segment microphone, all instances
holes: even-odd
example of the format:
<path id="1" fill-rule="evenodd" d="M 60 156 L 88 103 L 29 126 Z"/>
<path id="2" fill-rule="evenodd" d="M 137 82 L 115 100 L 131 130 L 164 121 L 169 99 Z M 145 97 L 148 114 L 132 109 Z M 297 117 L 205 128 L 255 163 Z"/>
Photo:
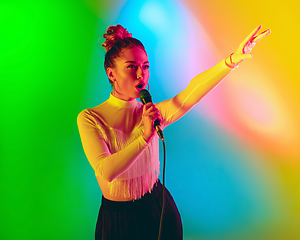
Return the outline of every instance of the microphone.
<path id="1" fill-rule="evenodd" d="M 150 93 L 145 89 L 144 89 L 140 91 L 139 96 L 142 103 L 145 104 L 151 102 L 152 104 L 152 99 Z M 159 137 L 160 137 L 163 142 L 164 140 L 163 133 L 160 127 L 160 123 L 158 119 L 157 118 L 154 122 L 154 127 L 156 130 Z"/>

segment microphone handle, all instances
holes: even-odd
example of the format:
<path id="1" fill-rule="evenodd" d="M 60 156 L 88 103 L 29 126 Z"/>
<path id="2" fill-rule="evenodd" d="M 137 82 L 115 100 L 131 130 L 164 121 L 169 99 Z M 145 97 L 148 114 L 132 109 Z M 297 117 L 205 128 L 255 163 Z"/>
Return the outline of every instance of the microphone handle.
<path id="1" fill-rule="evenodd" d="M 160 125 L 160 123 L 158 119 L 157 118 L 154 122 L 154 128 L 155 128 Z"/>
<path id="2" fill-rule="evenodd" d="M 162 139 L 160 140 L 164 141 L 164 138 L 163 133 L 160 127 L 160 124 L 158 119 L 157 118 L 154 122 L 154 128 L 156 129 L 158 136 Z"/>
<path id="3" fill-rule="evenodd" d="M 148 103 L 149 102 L 153 103 L 152 102 L 152 98 L 149 92 L 145 89 L 141 90 L 139 94 L 141 102 L 144 104 Z M 158 135 L 164 143 L 164 141 L 163 133 L 160 127 L 160 123 L 158 119 L 157 118 L 154 122 L 154 127 L 156 130 Z"/>

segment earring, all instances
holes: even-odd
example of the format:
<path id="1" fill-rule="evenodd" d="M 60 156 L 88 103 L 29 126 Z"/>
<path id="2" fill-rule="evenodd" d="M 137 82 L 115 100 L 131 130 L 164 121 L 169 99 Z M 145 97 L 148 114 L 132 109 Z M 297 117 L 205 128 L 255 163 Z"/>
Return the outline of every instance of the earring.
<path id="1" fill-rule="evenodd" d="M 147 86 L 148 88 L 148 92 L 150 88 L 149 83 L 148 82 Z"/>

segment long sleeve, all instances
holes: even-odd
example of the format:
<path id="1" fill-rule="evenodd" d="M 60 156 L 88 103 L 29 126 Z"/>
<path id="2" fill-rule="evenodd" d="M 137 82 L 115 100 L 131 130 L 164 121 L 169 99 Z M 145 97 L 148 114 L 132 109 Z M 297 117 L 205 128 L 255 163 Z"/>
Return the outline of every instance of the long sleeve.
<path id="1" fill-rule="evenodd" d="M 224 59 L 216 65 L 206 71 L 201 73 L 192 79 L 188 86 L 181 92 L 173 98 L 162 102 L 157 104 L 157 108 L 158 108 L 162 116 L 166 116 L 165 123 L 167 125 L 176 121 L 186 114 L 193 106 L 197 103 L 208 93 L 224 79 L 233 69 L 226 66 Z"/>
<path id="2" fill-rule="evenodd" d="M 107 134 L 105 130 L 101 125 L 96 117 L 92 116 L 88 111 L 84 110 L 78 116 L 77 121 L 83 148 L 88 159 L 95 172 L 96 175 L 100 175 L 109 182 L 113 180 L 124 172 L 134 164 L 134 163 L 148 146 L 148 145 L 145 141 L 141 135 L 131 142 L 125 147 L 121 150 L 114 153 L 110 150 L 106 140 Z"/>

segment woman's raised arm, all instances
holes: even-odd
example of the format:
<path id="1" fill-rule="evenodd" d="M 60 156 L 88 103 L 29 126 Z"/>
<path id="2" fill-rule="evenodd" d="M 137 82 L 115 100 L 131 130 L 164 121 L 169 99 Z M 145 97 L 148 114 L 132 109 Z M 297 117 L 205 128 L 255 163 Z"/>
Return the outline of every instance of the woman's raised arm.
<path id="1" fill-rule="evenodd" d="M 160 111 L 168 111 L 170 114 L 166 114 L 169 118 L 165 120 L 170 123 L 175 121 L 184 115 L 197 103 L 209 92 L 216 86 L 234 69 L 243 61 L 248 58 L 253 57 L 250 53 L 252 49 L 258 41 L 259 41 L 271 33 L 269 29 L 263 32 L 259 33 L 261 26 L 261 24 L 251 32 L 239 46 L 237 50 L 228 57 L 224 59 L 220 62 L 211 68 L 205 71 L 194 77 L 186 88 L 172 99 L 165 101 L 169 103 L 163 104 L 163 105 L 167 106 L 165 110 L 158 107 Z"/>

